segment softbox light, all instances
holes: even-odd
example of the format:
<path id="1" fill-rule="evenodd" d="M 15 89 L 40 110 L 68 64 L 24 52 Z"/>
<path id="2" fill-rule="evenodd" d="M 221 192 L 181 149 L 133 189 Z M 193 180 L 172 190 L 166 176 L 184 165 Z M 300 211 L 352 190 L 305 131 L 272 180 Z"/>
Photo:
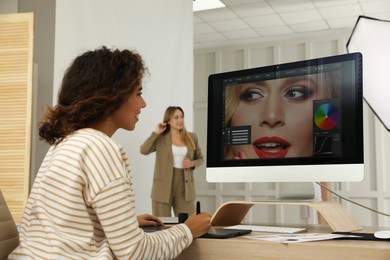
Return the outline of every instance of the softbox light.
<path id="1" fill-rule="evenodd" d="M 363 95 L 364 99 L 388 131 L 390 131 L 390 21 L 382 20 L 364 16 L 359 16 L 351 35 L 347 43 L 347 52 L 358 52 L 362 53 L 363 59 Z"/>

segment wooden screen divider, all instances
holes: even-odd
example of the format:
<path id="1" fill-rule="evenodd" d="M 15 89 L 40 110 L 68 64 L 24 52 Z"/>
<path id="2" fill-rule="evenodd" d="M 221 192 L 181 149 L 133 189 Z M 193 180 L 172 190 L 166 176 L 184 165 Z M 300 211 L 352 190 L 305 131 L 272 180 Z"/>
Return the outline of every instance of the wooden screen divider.
<path id="1" fill-rule="evenodd" d="M 5 198 L 15 222 L 19 223 L 29 194 L 31 147 L 32 101 L 33 97 L 32 85 L 33 75 L 33 38 L 34 30 L 33 25 L 34 17 L 33 13 L 19 13 L 15 14 L 6 14 L 0 15 L 0 188 Z"/>

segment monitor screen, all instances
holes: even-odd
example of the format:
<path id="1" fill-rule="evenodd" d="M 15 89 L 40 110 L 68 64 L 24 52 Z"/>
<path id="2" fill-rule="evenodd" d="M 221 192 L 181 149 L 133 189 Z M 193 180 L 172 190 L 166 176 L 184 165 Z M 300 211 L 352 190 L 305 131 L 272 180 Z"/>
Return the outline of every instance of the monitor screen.
<path id="1" fill-rule="evenodd" d="M 361 181 L 364 176 L 363 147 L 362 61 L 362 55 L 359 52 L 242 70 L 213 74 L 208 77 L 208 110 L 206 175 L 208 182 L 306 182 L 329 181 Z"/>

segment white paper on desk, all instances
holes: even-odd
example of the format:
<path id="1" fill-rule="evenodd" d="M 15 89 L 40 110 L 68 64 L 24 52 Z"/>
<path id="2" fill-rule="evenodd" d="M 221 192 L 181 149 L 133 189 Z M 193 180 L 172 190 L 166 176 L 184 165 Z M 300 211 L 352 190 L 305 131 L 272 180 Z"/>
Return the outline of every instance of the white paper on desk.
<path id="1" fill-rule="evenodd" d="M 249 236 L 245 236 L 246 238 L 258 240 L 262 240 L 274 242 L 285 243 L 291 243 L 308 242 L 315 241 L 328 240 L 343 237 L 355 237 L 357 236 L 349 235 L 322 233 L 308 233 L 306 234 L 285 234 L 269 235 Z"/>

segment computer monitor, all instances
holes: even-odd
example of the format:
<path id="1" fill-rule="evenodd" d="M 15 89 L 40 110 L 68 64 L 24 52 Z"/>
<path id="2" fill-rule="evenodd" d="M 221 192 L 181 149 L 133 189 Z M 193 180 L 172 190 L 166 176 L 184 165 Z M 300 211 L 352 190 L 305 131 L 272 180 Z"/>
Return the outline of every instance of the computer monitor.
<path id="1" fill-rule="evenodd" d="M 208 111 L 206 178 L 208 182 L 355 182 L 362 181 L 364 177 L 363 138 L 362 68 L 362 56 L 359 52 L 255 68 L 219 73 L 210 75 L 208 81 Z"/>

